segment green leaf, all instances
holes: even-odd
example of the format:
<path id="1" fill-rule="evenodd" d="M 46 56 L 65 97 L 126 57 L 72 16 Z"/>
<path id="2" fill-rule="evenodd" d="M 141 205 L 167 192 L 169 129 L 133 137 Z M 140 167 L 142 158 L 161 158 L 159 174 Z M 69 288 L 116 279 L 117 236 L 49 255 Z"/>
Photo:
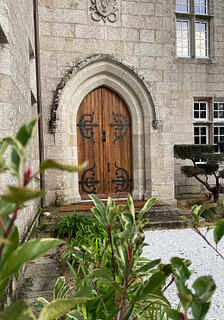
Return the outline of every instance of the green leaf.
<path id="1" fill-rule="evenodd" d="M 81 282 L 80 282 L 76 273 L 72 266 L 68 261 L 67 263 L 69 267 L 70 271 L 74 277 L 76 282 L 76 284 L 80 289 L 84 287 L 83 286 Z"/>
<path id="2" fill-rule="evenodd" d="M 90 197 L 93 201 L 101 216 L 101 219 L 106 222 L 107 221 L 106 216 L 106 209 L 104 203 L 100 200 L 99 200 L 97 196 L 93 194 L 88 195 L 90 196 Z M 101 222 L 102 224 L 102 221 Z"/>
<path id="3" fill-rule="evenodd" d="M 115 317 L 120 310 L 120 308 L 116 308 L 112 310 L 111 309 L 109 316 L 104 320 L 110 320 L 115 319 Z"/>
<path id="4" fill-rule="evenodd" d="M 49 160 L 51 159 L 43 161 L 40 165 L 40 172 L 41 172 L 47 169 L 56 169 L 71 172 L 77 172 L 81 171 L 87 166 L 88 162 L 89 161 L 87 161 L 82 164 L 78 166 L 67 165 L 59 163 L 53 160 Z"/>
<path id="5" fill-rule="evenodd" d="M 117 213 L 118 215 L 124 212 L 127 206 L 128 205 L 124 205 L 120 204 L 117 206 Z"/>
<path id="6" fill-rule="evenodd" d="M 121 236 L 120 238 L 122 246 L 124 242 L 125 242 L 126 240 L 127 242 L 130 237 L 130 233 L 129 229 L 125 229 L 121 234 Z"/>
<path id="7" fill-rule="evenodd" d="M 59 298 L 59 294 L 63 287 L 65 283 L 65 277 L 59 277 L 57 280 L 57 281 L 54 288 L 54 295 L 53 293 L 54 299 L 55 299 Z"/>
<path id="8" fill-rule="evenodd" d="M 110 197 L 108 197 L 107 204 L 107 215 L 108 215 L 110 211 L 114 206 L 115 208 L 115 201 Z"/>
<path id="9" fill-rule="evenodd" d="M 68 285 L 64 287 L 61 293 L 60 298 L 66 298 L 67 296 L 67 295 L 72 288 L 74 288 L 74 286 L 72 285 Z"/>
<path id="10" fill-rule="evenodd" d="M 183 320 L 182 316 L 181 316 L 180 312 L 179 312 L 176 310 L 172 309 L 168 309 L 167 312 L 167 316 L 172 319 L 175 320 Z"/>
<path id="11" fill-rule="evenodd" d="M 0 236 L 0 244 L 5 244 L 12 245 L 12 243 L 6 238 Z"/>
<path id="12" fill-rule="evenodd" d="M 222 220 L 218 221 L 215 225 L 214 232 L 213 230 L 214 240 L 217 245 L 218 244 L 220 240 L 221 240 L 224 235 L 224 220 Z"/>
<path id="13" fill-rule="evenodd" d="M 95 263 L 95 260 L 94 260 L 89 256 L 80 251 L 81 250 L 77 247 L 74 247 L 73 252 L 74 254 L 73 255 L 78 258 L 84 261 L 92 263 Z"/>
<path id="14" fill-rule="evenodd" d="M 179 280 L 180 281 L 184 283 L 190 277 L 191 273 L 186 266 L 183 259 L 177 257 L 173 257 L 171 260 L 171 263 L 174 268 L 175 268 L 174 271 L 175 280 L 177 280 L 177 285 Z"/>
<path id="15" fill-rule="evenodd" d="M 4 292 L 6 286 L 11 276 L 17 272 L 25 263 L 29 262 L 38 257 L 42 255 L 51 249 L 63 243 L 63 241 L 58 239 L 50 238 L 42 239 L 38 238 L 40 239 L 35 239 L 25 243 L 14 251 L 11 254 L 8 258 L 3 268 L 0 273 L 0 298 Z"/>
<path id="16" fill-rule="evenodd" d="M 10 159 L 10 163 L 9 168 L 10 168 L 10 172 L 15 178 L 19 179 L 20 173 L 20 169 L 21 163 L 25 163 L 26 159 L 26 152 L 25 148 L 31 138 L 34 136 L 35 132 L 35 126 L 38 119 L 39 118 L 35 118 L 28 122 L 20 128 L 17 134 L 16 139 L 12 145 L 13 150 L 12 150 Z M 22 146 L 22 148 L 15 148 L 15 143 Z"/>
<path id="17" fill-rule="evenodd" d="M 52 320 L 57 319 L 61 317 L 66 314 L 69 310 L 73 308 L 78 304 L 82 304 L 89 300 L 93 299 L 92 291 L 90 287 L 86 285 L 75 297 L 66 299 L 60 299 L 54 300 L 50 303 L 44 307 L 39 316 L 38 320 Z"/>
<path id="18" fill-rule="evenodd" d="M 165 274 L 162 272 L 156 272 L 138 288 L 136 292 L 133 296 L 130 303 L 133 304 L 134 304 L 145 299 L 148 296 L 146 295 L 152 294 L 164 283 L 165 279 Z"/>
<path id="19" fill-rule="evenodd" d="M 210 303 L 202 303 L 198 301 L 193 301 L 191 305 L 192 313 L 193 313 L 194 319 L 200 320 L 204 320 L 206 315 L 208 312 L 210 307 Z"/>
<path id="20" fill-rule="evenodd" d="M 187 311 L 193 300 L 193 295 L 191 293 L 187 294 L 181 293 L 183 292 L 178 292 L 178 295 L 183 305 L 184 310 Z"/>
<path id="21" fill-rule="evenodd" d="M 24 146 L 26 146 L 31 138 L 35 135 L 35 126 L 37 121 L 39 117 L 36 117 L 28 122 L 20 128 L 17 134 L 16 139 Z"/>
<path id="22" fill-rule="evenodd" d="M 15 203 L 18 205 L 20 205 L 27 201 L 37 198 L 42 197 L 46 194 L 44 191 L 40 190 L 32 190 L 25 188 L 19 188 L 11 186 L 10 187 L 9 185 L 4 194 L 3 194 L 1 199 L 4 201 L 7 201 L 11 203 Z"/>
<path id="23" fill-rule="evenodd" d="M 125 314 L 122 315 L 122 320 L 127 320 L 131 319 L 131 317 L 134 307 L 134 305 L 130 305 L 125 313 Z"/>
<path id="24" fill-rule="evenodd" d="M 128 228 L 129 230 L 133 227 L 134 221 L 133 216 L 128 212 L 124 212 L 121 216 L 125 223 L 125 228 Z"/>
<path id="25" fill-rule="evenodd" d="M 4 157 L 2 156 L 4 155 L 6 150 L 7 150 L 8 145 L 7 141 L 0 140 L 0 157 Z"/>
<path id="26" fill-rule="evenodd" d="M 106 269 L 104 268 L 99 268 L 101 269 L 96 269 L 92 271 L 93 276 L 95 276 L 97 277 L 99 282 L 106 284 L 107 284 L 111 287 L 115 289 L 120 295 L 124 293 L 126 289 L 125 288 L 125 287 L 120 286 L 118 282 L 113 280 L 113 279 Z"/>
<path id="27" fill-rule="evenodd" d="M 83 320 L 85 319 L 82 313 L 76 310 L 74 310 L 69 312 L 65 315 L 72 319 L 79 320 Z"/>
<path id="28" fill-rule="evenodd" d="M 128 206 L 131 214 L 133 218 L 133 222 L 135 219 L 135 212 L 134 203 L 132 198 L 130 194 L 128 196 L 127 203 L 128 201 Z"/>
<path id="29" fill-rule="evenodd" d="M 101 214 L 97 208 L 93 207 L 92 209 L 91 207 L 91 210 L 96 219 L 98 220 L 100 224 L 106 227 L 107 223 L 105 219 L 101 216 Z"/>
<path id="30" fill-rule="evenodd" d="M 145 264 L 135 271 L 137 273 L 147 272 L 149 270 L 153 268 L 161 262 L 161 259 L 156 259 L 158 260 L 154 260 L 146 264 Z"/>
<path id="31" fill-rule="evenodd" d="M 143 208 L 140 212 L 139 217 L 138 215 L 138 220 L 141 220 L 142 217 L 145 212 L 150 209 L 153 205 L 159 201 L 157 198 L 152 198 L 148 200 L 145 204 Z"/>
<path id="32" fill-rule="evenodd" d="M 16 139 L 11 136 L 9 136 L 3 139 L 5 141 L 12 146 L 12 150 L 10 159 L 9 163 L 9 167 L 10 173 L 14 178 L 19 179 L 20 173 L 20 165 L 21 163 L 25 163 L 26 159 L 26 151 L 23 145 Z"/>
<path id="33" fill-rule="evenodd" d="M 36 318 L 33 314 L 29 306 L 23 301 L 17 301 L 15 302 L 0 313 L 0 320 L 36 320 Z"/>
<path id="34" fill-rule="evenodd" d="M 200 301 L 206 303 L 210 302 L 213 294 L 215 290 L 216 286 L 211 276 L 202 276 L 198 278 L 197 278 L 193 285 L 193 287 L 195 290 L 195 298 Z"/>
<path id="35" fill-rule="evenodd" d="M 42 310 L 46 304 L 47 305 L 49 303 L 45 298 L 41 297 L 39 297 L 38 299 L 37 297 L 38 303 L 37 303 L 33 306 L 39 310 Z"/>
<path id="36" fill-rule="evenodd" d="M 170 303 L 169 302 L 163 295 L 160 289 L 156 289 L 154 293 L 150 293 L 145 297 L 144 302 L 148 303 L 149 304 L 157 304 L 162 305 L 166 307 L 170 307 Z"/>
<path id="37" fill-rule="evenodd" d="M 17 227 L 14 224 L 9 234 L 7 239 L 9 240 L 11 244 L 8 245 L 6 244 L 3 249 L 0 258 L 0 269 L 1 271 L 3 267 L 11 253 L 18 247 L 19 243 L 19 235 Z M 11 218 L 7 217 L 3 219 L 4 225 L 7 227 L 11 221 Z M 1 236 L 3 232 L 1 228 Z"/>
<path id="38" fill-rule="evenodd" d="M 109 212 L 108 217 L 108 224 L 111 225 L 114 221 L 115 218 L 117 214 L 117 207 L 112 208 Z"/>
<path id="39" fill-rule="evenodd" d="M 15 212 L 16 206 L 16 204 L 14 203 L 9 203 L 9 202 L 2 199 L 0 199 L 0 214 L 2 218 L 3 218 L 14 212 Z M 24 208 L 26 206 L 20 205 L 19 208 L 20 209 Z"/>
<path id="40" fill-rule="evenodd" d="M 7 166 L 5 161 L 4 158 L 0 157 L 0 173 L 3 173 L 7 172 L 8 168 L 8 166 Z"/>
<path id="41" fill-rule="evenodd" d="M 44 304 L 41 302 L 39 302 L 35 304 L 34 307 L 39 310 L 42 310 L 44 308 Z"/>

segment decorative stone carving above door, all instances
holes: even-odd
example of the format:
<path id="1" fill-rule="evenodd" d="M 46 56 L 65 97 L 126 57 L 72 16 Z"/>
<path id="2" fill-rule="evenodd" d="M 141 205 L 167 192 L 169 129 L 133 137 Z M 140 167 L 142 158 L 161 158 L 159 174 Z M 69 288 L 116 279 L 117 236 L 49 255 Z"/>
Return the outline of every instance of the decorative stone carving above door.
<path id="1" fill-rule="evenodd" d="M 115 0 L 90 0 L 92 4 L 90 8 L 91 12 L 91 16 L 94 21 L 98 21 L 103 20 L 104 24 L 106 21 L 107 20 L 112 23 L 116 22 L 118 18 L 118 14 L 117 1 Z"/>

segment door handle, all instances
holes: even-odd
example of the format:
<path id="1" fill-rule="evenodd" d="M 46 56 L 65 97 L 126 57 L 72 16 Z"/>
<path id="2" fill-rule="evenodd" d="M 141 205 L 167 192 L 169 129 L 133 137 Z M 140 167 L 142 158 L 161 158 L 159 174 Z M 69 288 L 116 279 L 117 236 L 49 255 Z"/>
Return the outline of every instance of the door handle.
<path id="1" fill-rule="evenodd" d="M 103 142 L 106 142 L 106 131 L 103 131 Z"/>
<path id="2" fill-rule="evenodd" d="M 107 163 L 108 167 L 108 170 L 106 171 L 110 172 L 110 162 Z"/>

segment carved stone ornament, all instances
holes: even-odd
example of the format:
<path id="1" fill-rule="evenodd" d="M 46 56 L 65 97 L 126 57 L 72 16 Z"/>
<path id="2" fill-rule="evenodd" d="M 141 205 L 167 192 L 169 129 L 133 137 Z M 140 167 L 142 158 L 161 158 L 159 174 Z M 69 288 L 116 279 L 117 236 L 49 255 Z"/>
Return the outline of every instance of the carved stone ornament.
<path id="1" fill-rule="evenodd" d="M 153 128 L 156 129 L 162 129 L 163 124 L 162 120 L 153 120 Z"/>
<path id="2" fill-rule="evenodd" d="M 116 8 L 117 2 L 117 0 L 91 0 L 92 5 L 90 8 L 92 12 L 91 15 L 93 20 L 95 21 L 99 21 L 102 19 L 105 23 L 108 18 L 109 23 L 110 22 L 116 22 L 118 18 L 118 9 Z"/>

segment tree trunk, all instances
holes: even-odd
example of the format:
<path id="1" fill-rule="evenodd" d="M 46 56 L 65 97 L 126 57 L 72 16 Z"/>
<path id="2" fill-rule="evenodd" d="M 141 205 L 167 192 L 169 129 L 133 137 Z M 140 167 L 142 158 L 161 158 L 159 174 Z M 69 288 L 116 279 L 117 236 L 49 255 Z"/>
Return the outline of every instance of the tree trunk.
<path id="1" fill-rule="evenodd" d="M 213 196 L 213 202 L 216 203 L 218 202 L 219 198 L 220 190 L 220 186 L 217 190 L 215 187 L 215 190 L 214 188 L 212 192 Z"/>

